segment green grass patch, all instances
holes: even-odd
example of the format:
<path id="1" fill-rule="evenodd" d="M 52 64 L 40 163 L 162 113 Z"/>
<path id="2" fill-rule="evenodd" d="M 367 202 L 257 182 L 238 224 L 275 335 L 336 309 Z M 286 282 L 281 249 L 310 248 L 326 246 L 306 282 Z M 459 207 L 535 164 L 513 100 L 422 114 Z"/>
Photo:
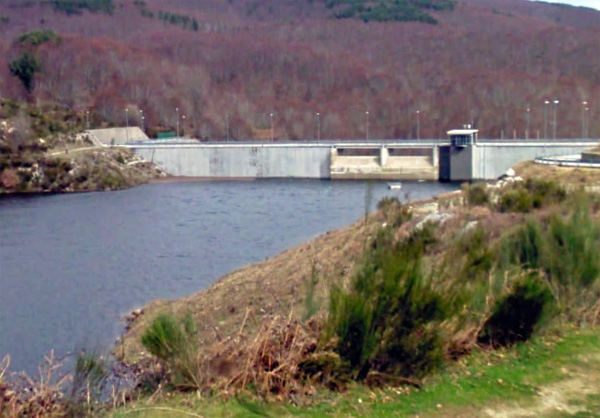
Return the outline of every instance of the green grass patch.
<path id="1" fill-rule="evenodd" d="M 154 403 L 139 402 L 105 416 L 112 418 L 141 417 L 155 418 L 168 417 L 218 416 L 222 417 L 281 416 L 296 417 L 335 417 L 360 416 L 381 417 L 418 415 L 422 417 L 453 416 L 479 417 L 482 409 L 517 405 L 527 408 L 537 404 L 541 388 L 578 376 L 588 379 L 592 382 L 600 382 L 600 357 L 597 353 L 600 346 L 600 335 L 597 331 L 568 329 L 559 336 L 536 337 L 531 341 L 510 349 L 494 351 L 480 351 L 452 365 L 439 374 L 428 379 L 422 389 L 393 388 L 382 390 L 373 390 L 361 385 L 352 386 L 348 392 L 340 394 L 324 391 L 315 395 L 316 405 L 305 407 L 260 403 L 249 400 L 235 400 L 201 399 L 195 394 L 171 394 Z M 593 411 L 599 411 L 600 393 L 593 393 L 567 400 L 569 405 L 576 405 L 583 410 L 575 416 L 596 416 Z"/>

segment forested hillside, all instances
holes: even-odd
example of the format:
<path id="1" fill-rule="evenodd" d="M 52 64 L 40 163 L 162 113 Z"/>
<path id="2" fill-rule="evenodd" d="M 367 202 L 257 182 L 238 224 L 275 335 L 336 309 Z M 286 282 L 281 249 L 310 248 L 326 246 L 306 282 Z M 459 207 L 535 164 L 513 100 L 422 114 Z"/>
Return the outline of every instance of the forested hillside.
<path id="1" fill-rule="evenodd" d="M 524 136 L 528 126 L 530 137 L 552 133 L 556 114 L 557 137 L 600 136 L 600 13 L 594 10 L 518 0 L 214 0 L 210 1 L 114 0 L 5 0 L 0 3 L 0 96 L 37 103 L 55 102 L 70 107 L 83 116 L 89 109 L 90 124 L 143 124 L 152 133 L 176 128 L 178 116 L 183 133 L 205 139 L 224 140 L 227 126 L 233 139 L 258 138 L 273 126 L 275 139 L 302 139 L 323 138 L 365 138 L 368 117 L 370 138 L 415 138 L 418 124 L 420 137 L 441 137 L 448 129 L 472 122 L 482 130 L 482 137 Z"/>

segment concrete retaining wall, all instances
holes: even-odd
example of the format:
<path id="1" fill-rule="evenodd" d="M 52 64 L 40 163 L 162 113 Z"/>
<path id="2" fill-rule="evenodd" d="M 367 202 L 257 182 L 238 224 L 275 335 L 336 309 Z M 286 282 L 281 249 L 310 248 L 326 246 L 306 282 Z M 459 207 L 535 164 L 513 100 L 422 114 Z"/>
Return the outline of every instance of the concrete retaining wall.
<path id="1" fill-rule="evenodd" d="M 163 146 L 134 148 L 135 152 L 141 157 L 162 167 L 170 174 L 176 176 L 215 178 L 330 178 L 330 147 L 309 146 L 305 147 L 263 146 L 228 146 L 224 145 L 214 146 L 205 145 L 191 146 L 180 146 Z"/>
<path id="2" fill-rule="evenodd" d="M 131 126 L 128 128 L 123 128 L 119 127 L 102 129 L 95 129 L 87 130 L 86 132 L 95 138 L 103 145 L 111 145 L 124 144 L 133 141 L 146 141 L 149 139 L 145 133 L 137 126 Z"/>
<path id="3" fill-rule="evenodd" d="M 539 145 L 517 145 L 513 144 L 507 145 L 479 144 L 472 147 L 472 159 L 473 163 L 471 179 L 476 180 L 485 180 L 496 179 L 505 173 L 510 168 L 521 161 L 533 160 L 537 157 L 549 156 L 572 155 L 580 154 L 585 150 L 590 148 L 590 143 L 580 145 L 570 144 L 555 144 L 544 147 Z M 457 176 L 453 176 L 451 180 L 469 180 L 469 177 Z M 469 174 L 465 172 L 460 174 Z"/>

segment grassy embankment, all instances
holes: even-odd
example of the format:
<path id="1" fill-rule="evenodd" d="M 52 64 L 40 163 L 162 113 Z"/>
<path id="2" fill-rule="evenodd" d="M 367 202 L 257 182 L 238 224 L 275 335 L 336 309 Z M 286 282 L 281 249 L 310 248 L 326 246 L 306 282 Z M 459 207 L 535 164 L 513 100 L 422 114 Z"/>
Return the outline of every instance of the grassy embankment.
<path id="1" fill-rule="evenodd" d="M 531 342 L 512 349 L 489 352 L 482 350 L 451 365 L 440 374 L 429 379 L 423 389 L 410 389 L 405 387 L 382 389 L 371 389 L 358 385 L 353 386 L 345 393 L 320 394 L 315 406 L 303 407 L 288 405 L 259 403 L 245 398 L 224 402 L 218 399 L 203 399 L 194 395 L 176 394 L 161 397 L 159 401 L 144 399 L 105 415 L 114 418 L 139 417 L 157 418 L 194 416 L 209 417 L 245 417 L 249 416 L 294 417 L 352 417 L 368 416 L 372 417 L 409 416 L 432 417 L 523 417 L 527 416 L 546 417 L 600 417 L 600 337 L 595 330 L 573 330 L 561 331 L 562 336 L 550 335 L 536 338 Z"/>

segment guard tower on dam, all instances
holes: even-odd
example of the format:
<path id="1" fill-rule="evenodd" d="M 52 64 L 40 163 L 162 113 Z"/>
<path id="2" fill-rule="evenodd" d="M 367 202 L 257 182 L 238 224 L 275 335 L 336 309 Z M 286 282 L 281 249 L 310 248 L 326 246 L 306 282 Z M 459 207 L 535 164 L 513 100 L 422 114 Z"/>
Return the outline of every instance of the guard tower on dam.
<path id="1" fill-rule="evenodd" d="M 443 181 L 450 181 L 473 180 L 473 150 L 477 143 L 478 134 L 478 130 L 467 127 L 464 129 L 451 130 L 447 132 L 451 144 L 441 147 L 440 152 L 439 179 Z"/>

